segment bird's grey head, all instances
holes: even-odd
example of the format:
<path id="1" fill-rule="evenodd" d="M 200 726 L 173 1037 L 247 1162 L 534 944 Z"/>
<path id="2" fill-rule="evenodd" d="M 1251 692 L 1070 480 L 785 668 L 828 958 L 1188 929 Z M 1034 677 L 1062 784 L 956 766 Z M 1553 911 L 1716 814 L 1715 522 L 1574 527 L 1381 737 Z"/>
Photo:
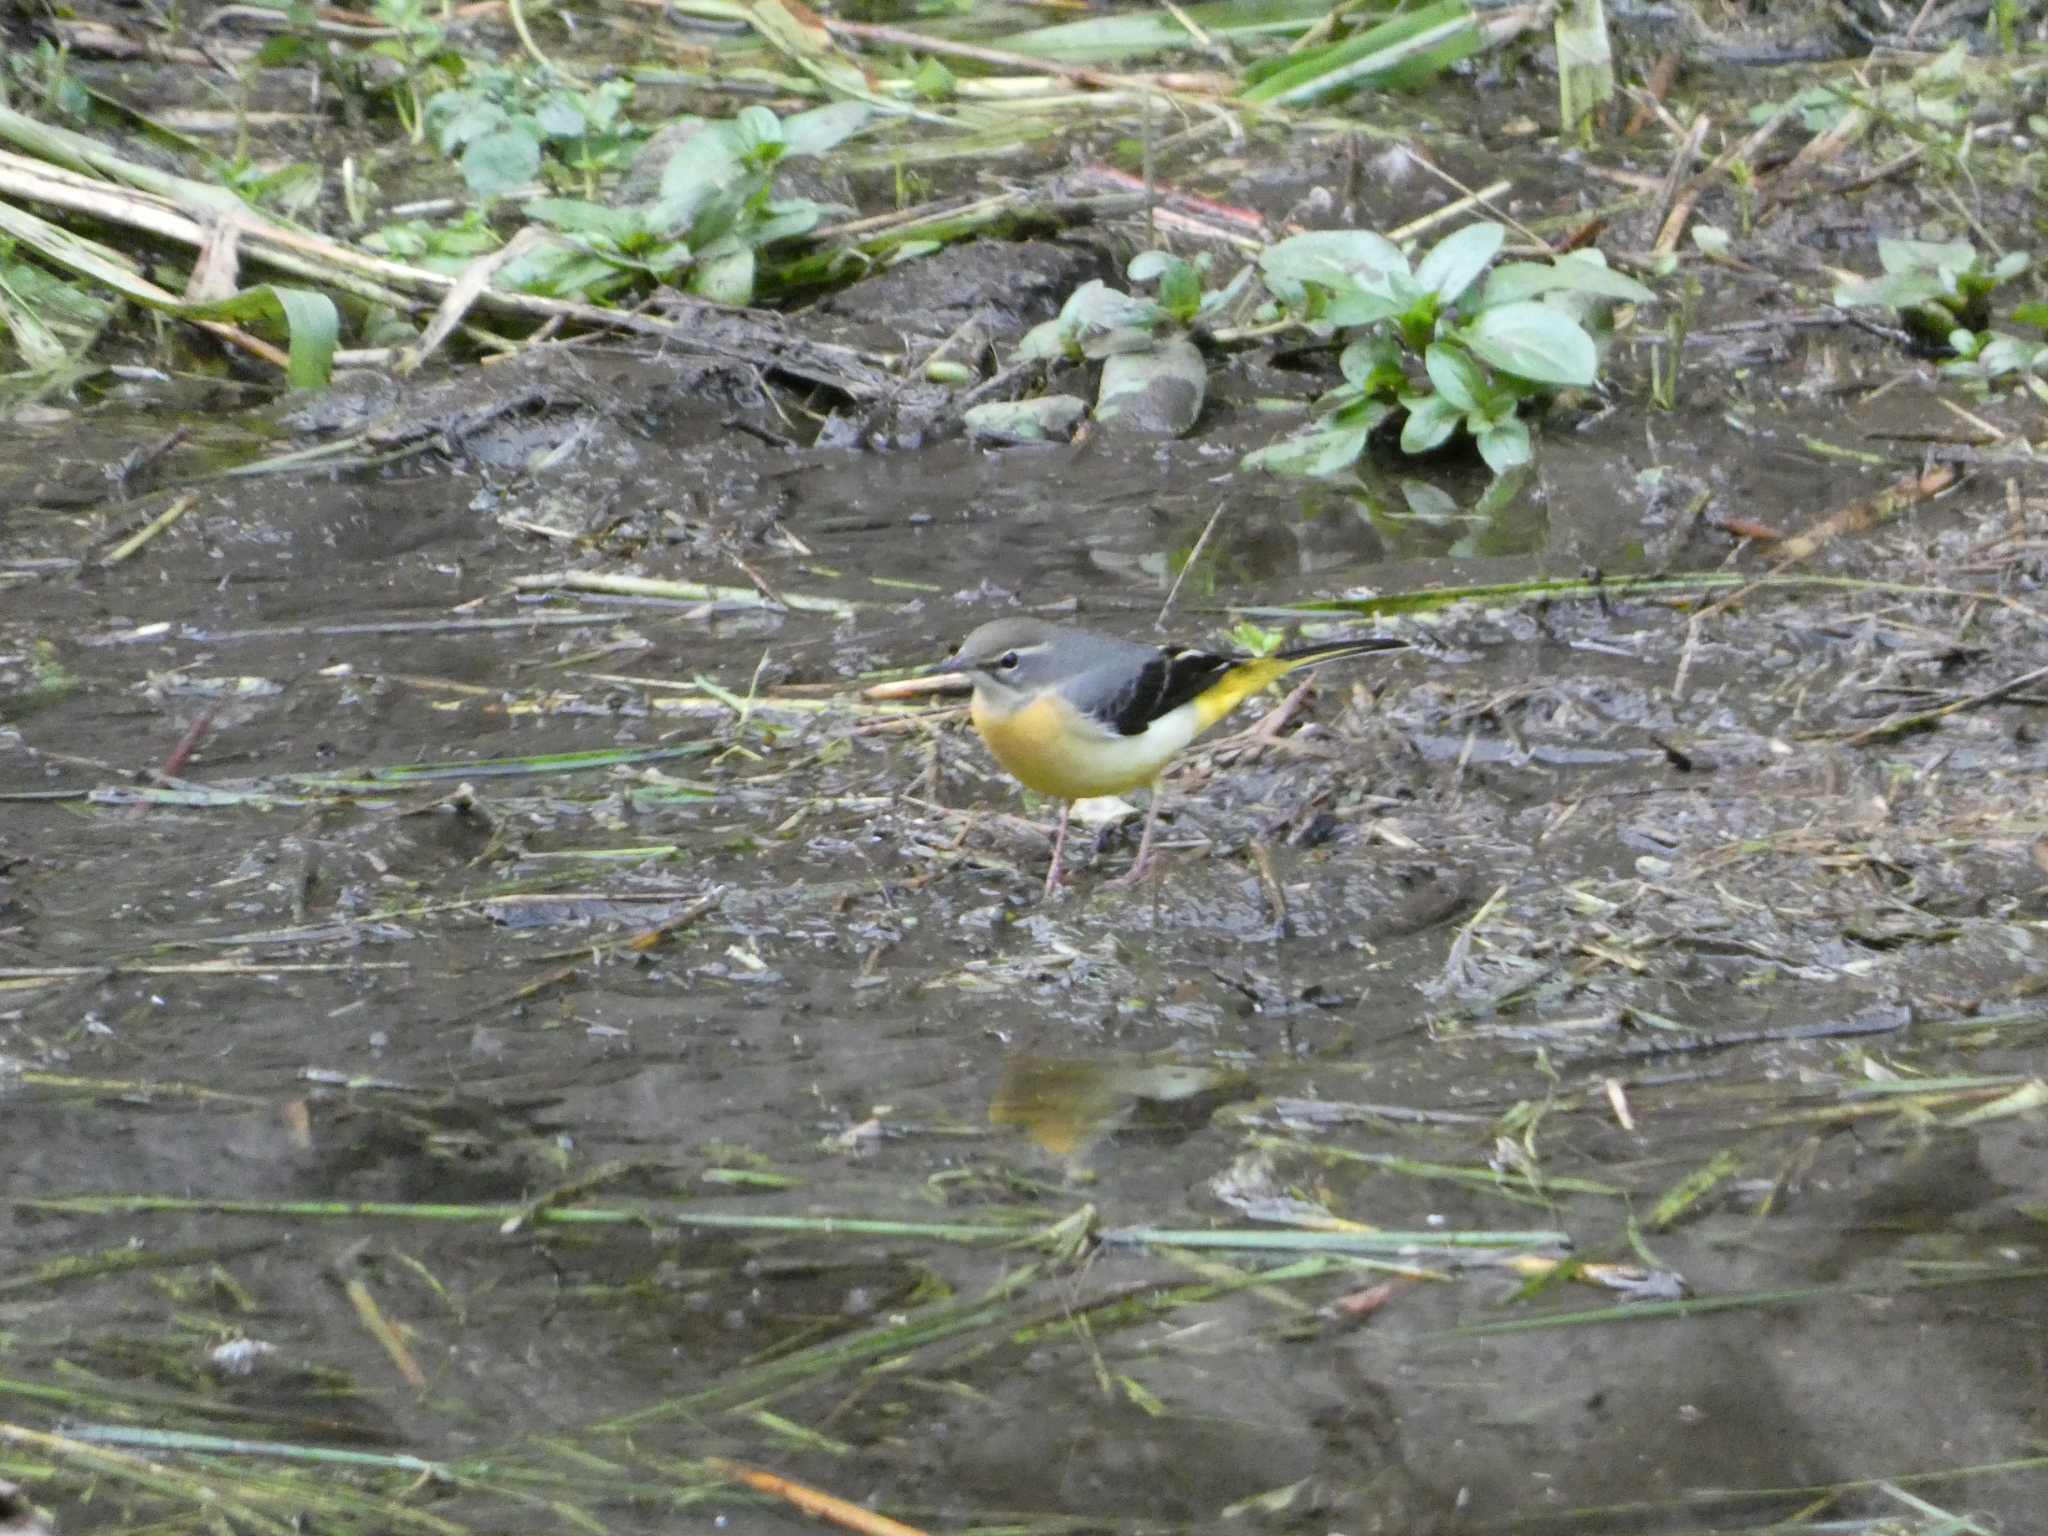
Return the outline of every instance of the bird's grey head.
<path id="1" fill-rule="evenodd" d="M 942 670 L 971 676 L 978 692 L 997 696 L 1030 694 L 1071 670 L 1069 653 L 1077 641 L 1086 646 L 1087 636 L 1039 620 L 1021 617 L 997 620 L 981 625 L 968 636 Z"/>

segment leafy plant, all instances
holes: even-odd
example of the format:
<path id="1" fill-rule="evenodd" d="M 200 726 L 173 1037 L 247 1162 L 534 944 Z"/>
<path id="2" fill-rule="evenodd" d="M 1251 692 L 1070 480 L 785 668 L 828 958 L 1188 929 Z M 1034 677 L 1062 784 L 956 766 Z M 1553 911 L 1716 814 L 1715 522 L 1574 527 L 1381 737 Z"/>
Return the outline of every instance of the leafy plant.
<path id="1" fill-rule="evenodd" d="M 558 167 L 586 181 L 598 172 L 622 164 L 639 132 L 621 116 L 633 87 L 625 80 L 612 80 L 588 91 L 538 87 L 509 69 L 476 71 L 463 85 L 441 91 L 426 102 L 421 123 L 444 155 L 456 156 L 467 187 L 479 198 L 497 198 L 533 182 L 542 176 L 545 155 L 552 154 Z"/>
<path id="2" fill-rule="evenodd" d="M 18 259 L 16 241 L 0 236 L 0 343 L 11 342 L 23 365 L 33 374 L 49 374 L 67 366 L 75 355 L 82 355 L 114 314 L 116 306 L 86 285 L 68 282 L 31 261 Z"/>
<path id="3" fill-rule="evenodd" d="M 1992 298 L 1999 287 L 2029 269 L 2030 253 L 2011 251 L 1989 265 L 1968 241 L 1934 242 L 1883 238 L 1878 245 L 1880 276 L 1845 281 L 1836 288 L 1834 302 L 1845 307 L 1891 308 L 1912 337 L 1929 351 L 1947 355 L 1939 366 L 1946 377 L 1986 384 L 2008 377 L 2048 372 L 2048 345 L 1990 329 Z M 2021 325 L 2048 326 L 2048 305 L 2032 303 L 2018 306 L 2010 318 Z"/>
<path id="4" fill-rule="evenodd" d="M 70 54 L 46 39 L 40 39 L 32 49 L 15 47 L 0 51 L 0 101 L 7 100 L 10 83 L 18 83 L 44 114 L 64 119 L 84 120 L 91 114 L 93 98 L 70 67 Z"/>
<path id="5" fill-rule="evenodd" d="M 1156 296 L 1118 290 L 1097 279 L 1085 283 L 1070 296 L 1057 316 L 1027 331 L 1018 348 L 1020 360 L 1102 362 L 1093 414 L 1105 423 L 1123 420 L 1148 432 L 1177 435 L 1193 426 L 1205 397 L 1207 364 L 1189 334 L 1222 313 L 1245 291 L 1253 272 L 1246 266 L 1225 286 L 1211 289 L 1204 283 L 1211 264 L 1206 253 L 1192 261 L 1164 251 L 1148 250 L 1135 256 L 1125 270 L 1133 288 L 1150 285 Z M 978 409 L 970 424 L 980 429 L 1007 427 L 1010 408 L 999 403 Z M 1025 403 L 1032 423 L 1043 415 Z"/>
<path id="6" fill-rule="evenodd" d="M 370 58 L 383 61 L 383 75 L 371 77 L 389 98 L 410 141 L 417 144 L 424 135 L 425 86 L 430 80 L 458 81 L 468 67 L 461 56 L 448 47 L 445 32 L 427 0 L 373 0 L 372 14 L 389 35 L 371 43 L 365 51 Z"/>
<path id="7" fill-rule="evenodd" d="M 1021 360 L 1067 360 L 1075 362 L 1151 350 L 1167 335 L 1190 329 L 1220 312 L 1245 290 L 1253 269 L 1246 267 L 1225 287 L 1211 290 L 1203 285 L 1212 262 L 1206 252 L 1191 261 L 1164 251 L 1152 250 L 1136 254 L 1125 271 L 1132 285 L 1154 284 L 1157 298 L 1116 290 L 1097 278 L 1086 282 L 1067 299 L 1058 316 L 1033 328 L 1020 341 L 1017 355 Z"/>
<path id="8" fill-rule="evenodd" d="M 1991 330 L 1977 331 L 1959 328 L 1950 334 L 1948 345 L 1955 355 L 1939 366 L 1946 377 L 1987 384 L 2006 378 L 2048 372 L 2048 343 L 2031 341 Z M 2023 306 L 2036 309 L 2042 306 Z"/>
<path id="9" fill-rule="evenodd" d="M 304 217 L 317 203 L 325 186 L 325 178 L 319 166 L 305 161 L 290 162 L 282 166 L 265 168 L 244 156 L 220 166 L 219 173 L 224 184 L 253 206 L 275 210 L 289 217 Z"/>
<path id="10" fill-rule="evenodd" d="M 1873 84 L 1831 82 L 1805 87 L 1782 100 L 1759 102 L 1746 117 L 1751 126 L 1761 126 L 1782 111 L 1795 112 L 1806 135 L 1853 133 L 1860 136 L 1874 126 L 1883 126 L 1941 154 L 1949 147 L 1941 141 L 1967 124 L 1974 103 L 2009 93 L 2009 83 L 1959 42 L 1905 76 Z"/>
<path id="11" fill-rule="evenodd" d="M 365 238 L 366 247 L 411 264 L 452 276 L 459 275 L 474 259 L 497 250 L 502 243 L 478 210 L 471 209 L 457 222 L 441 224 L 419 218 L 386 225 Z"/>
<path id="12" fill-rule="evenodd" d="M 1091 279 L 1071 293 L 1057 316 L 1030 329 L 1018 343 L 1018 360 L 1079 362 L 1152 347 L 1163 330 L 1167 317 L 1162 306 L 1141 296 L 1114 289 L 1100 279 Z"/>
<path id="13" fill-rule="evenodd" d="M 1451 234 L 1414 263 L 1390 240 L 1366 230 L 1317 231 L 1279 241 L 1220 288 L 1206 286 L 1207 258 L 1192 262 L 1161 251 L 1142 252 L 1127 268 L 1133 286 L 1153 284 L 1157 296 L 1119 290 L 1097 279 L 1080 286 L 1055 317 L 1026 333 L 1017 353 L 1024 360 L 1103 363 L 1095 415 L 1114 420 L 1126 401 L 1149 395 L 1174 407 L 1170 418 L 1148 405 L 1141 414 L 1150 430 L 1186 431 L 1199 411 L 1207 370 L 1188 333 L 1207 328 L 1242 296 L 1255 272 L 1272 298 L 1260 334 L 1295 325 L 1339 345 L 1342 382 L 1315 403 L 1313 423 L 1297 435 L 1247 456 L 1246 466 L 1291 475 L 1337 474 L 1358 458 L 1375 432 L 1401 414 L 1403 451 L 1426 454 L 1465 431 L 1497 475 L 1529 461 L 1533 446 L 1520 408 L 1560 389 L 1591 386 L 1597 380 L 1603 312 L 1615 302 L 1645 302 L 1654 296 L 1639 283 L 1609 269 L 1596 251 L 1575 252 L 1552 263 L 1512 262 L 1488 272 L 1506 237 L 1501 225 L 1481 222 Z M 1069 395 L 974 408 L 969 425 L 1007 441 L 1044 435 L 1044 400 L 1078 403 Z M 1028 433 L 1012 432 L 1011 412 L 1026 412 Z"/>
<path id="14" fill-rule="evenodd" d="M 2024 251 L 2009 252 L 1988 267 L 1969 241 L 1931 242 L 1886 238 L 1877 242 L 1881 276 L 1844 282 L 1837 287 L 1833 300 L 1844 307 L 1881 307 L 1893 309 L 1907 329 L 1929 349 L 1946 350 L 1952 346 L 1951 337 L 1959 328 L 1976 333 L 1989 324 L 1992 294 L 2002 284 L 2027 269 L 2031 257 Z"/>
<path id="15" fill-rule="evenodd" d="M 1312 424 L 1292 437 L 1247 456 L 1245 466 L 1289 475 L 1320 476 L 1338 473 L 1357 459 L 1374 432 L 1404 411 L 1399 446 L 1409 455 L 1434 451 L 1463 429 L 1497 475 L 1529 461 L 1533 445 L 1520 408 L 1563 389 L 1589 387 L 1598 380 L 1600 314 L 1614 302 L 1646 302 L 1654 296 L 1640 284 L 1608 268 L 1597 251 L 1574 252 L 1553 262 L 1511 262 L 1486 273 L 1505 240 L 1502 225 L 1481 222 L 1451 233 L 1414 264 L 1391 240 L 1364 230 L 1317 231 L 1283 240 L 1260 254 L 1259 268 L 1282 313 L 1314 334 L 1345 342 L 1338 360 L 1344 382 L 1316 402 Z"/>
<path id="16" fill-rule="evenodd" d="M 527 202 L 527 215 L 570 238 L 508 267 L 504 280 L 532 291 L 589 292 L 643 273 L 663 282 L 682 278 L 689 291 L 723 303 L 748 303 L 755 292 L 757 250 L 809 232 L 820 222 L 826 207 L 810 199 L 775 199 L 772 194 L 776 169 L 789 158 L 822 155 L 862 128 L 873 113 L 861 103 L 839 102 L 780 119 L 765 107 L 751 106 L 730 121 L 704 121 L 671 153 L 654 196 L 642 203 L 613 207 L 579 199 L 550 197 Z"/>

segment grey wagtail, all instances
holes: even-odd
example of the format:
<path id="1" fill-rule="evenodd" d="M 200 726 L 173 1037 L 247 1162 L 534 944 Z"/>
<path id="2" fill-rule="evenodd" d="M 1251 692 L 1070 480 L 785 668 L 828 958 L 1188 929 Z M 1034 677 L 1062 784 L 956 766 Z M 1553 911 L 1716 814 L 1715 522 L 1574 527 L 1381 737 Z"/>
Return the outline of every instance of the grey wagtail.
<path id="1" fill-rule="evenodd" d="M 1029 788 L 1063 802 L 1045 889 L 1048 896 L 1057 888 L 1073 801 L 1154 786 L 1135 865 L 1118 883 L 1134 881 L 1146 868 L 1160 802 L 1155 781 L 1174 757 L 1251 695 L 1300 668 L 1348 656 L 1408 647 L 1404 640 L 1382 635 L 1316 645 L 1258 658 L 1143 644 L 1025 617 L 985 623 L 966 638 L 953 658 L 931 675 L 966 674 L 974 684 L 970 715 L 979 734 L 1003 767 Z"/>

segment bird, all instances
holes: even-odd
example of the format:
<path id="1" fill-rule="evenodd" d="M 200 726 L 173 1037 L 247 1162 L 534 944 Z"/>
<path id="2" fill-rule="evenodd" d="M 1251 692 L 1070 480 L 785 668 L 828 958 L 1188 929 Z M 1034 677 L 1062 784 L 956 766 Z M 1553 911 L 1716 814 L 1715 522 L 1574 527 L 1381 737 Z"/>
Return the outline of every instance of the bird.
<path id="1" fill-rule="evenodd" d="M 1148 644 L 1026 617 L 997 619 L 977 627 L 930 677 L 966 675 L 974 686 L 969 718 L 1000 765 L 1026 786 L 1063 803 L 1044 891 L 1048 899 L 1058 887 L 1072 806 L 1079 799 L 1154 787 L 1135 865 L 1114 884 L 1135 882 L 1147 868 L 1159 805 L 1157 778 L 1173 758 L 1250 696 L 1299 669 L 1348 656 L 1408 648 L 1408 642 L 1385 634 L 1314 645 L 1258 657 Z"/>

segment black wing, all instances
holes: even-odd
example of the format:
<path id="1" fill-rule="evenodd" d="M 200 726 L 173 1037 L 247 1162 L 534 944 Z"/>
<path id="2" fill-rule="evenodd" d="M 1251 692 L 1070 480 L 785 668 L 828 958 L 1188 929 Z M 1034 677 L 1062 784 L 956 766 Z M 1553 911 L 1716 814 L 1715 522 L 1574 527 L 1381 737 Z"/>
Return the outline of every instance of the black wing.
<path id="1" fill-rule="evenodd" d="M 1099 718 L 1127 737 L 1145 733 L 1151 723 L 1198 696 L 1225 673 L 1238 664 L 1241 659 L 1194 650 L 1160 650 L 1125 687 L 1104 699 L 1099 707 Z"/>

